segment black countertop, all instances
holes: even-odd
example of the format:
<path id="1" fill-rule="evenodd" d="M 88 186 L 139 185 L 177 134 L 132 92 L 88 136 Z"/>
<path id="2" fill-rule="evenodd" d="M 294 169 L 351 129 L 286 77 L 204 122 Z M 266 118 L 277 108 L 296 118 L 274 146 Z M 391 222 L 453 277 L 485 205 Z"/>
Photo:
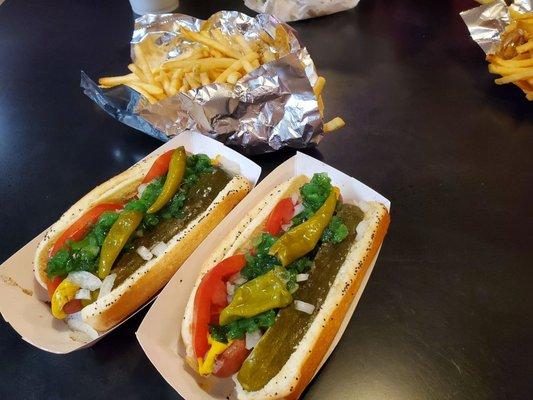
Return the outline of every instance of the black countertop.
<path id="1" fill-rule="evenodd" d="M 494 85 L 480 49 L 471 40 L 457 12 L 475 5 L 471 1 L 423 2 L 403 0 L 363 0 L 356 10 L 294 24 L 327 82 L 325 100 L 328 115 L 343 115 L 348 127 L 325 138 L 313 155 L 368 184 L 392 200 L 392 223 L 373 275 L 340 344 L 303 396 L 309 399 L 523 399 L 533 397 L 532 295 L 531 204 L 533 177 L 533 106 L 516 87 Z M 95 185 L 121 171 L 161 144 L 116 121 L 94 105 L 79 89 L 80 68 L 94 77 L 124 72 L 129 59 L 132 14 L 127 1 L 6 1 L 0 8 L 0 173 L 1 199 L 0 262 L 57 219 L 66 208 Z M 146 358 L 133 335 L 145 313 L 141 312 L 92 348 L 63 356 L 45 353 L 24 342 L 6 322 L 0 322 L 0 398 L 105 399 L 177 398 L 176 394 Z M 246 10 L 239 1 L 182 0 L 181 12 L 204 18 L 220 8 Z M 254 158 L 266 174 L 295 151 L 284 151 Z"/>

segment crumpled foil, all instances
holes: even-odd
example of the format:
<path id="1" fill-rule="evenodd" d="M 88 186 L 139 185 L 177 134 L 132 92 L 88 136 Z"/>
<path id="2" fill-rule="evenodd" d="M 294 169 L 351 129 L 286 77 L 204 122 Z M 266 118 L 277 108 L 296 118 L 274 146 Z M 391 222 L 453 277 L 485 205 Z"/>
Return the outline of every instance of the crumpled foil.
<path id="1" fill-rule="evenodd" d="M 288 34 L 289 52 L 277 60 L 263 65 L 241 78 L 236 85 L 213 83 L 151 104 L 137 92 L 125 86 L 120 86 L 108 89 L 101 88 L 82 71 L 81 76 L 81 86 L 87 95 L 114 118 L 149 135 L 164 141 L 184 131 L 194 130 L 230 145 L 247 154 L 255 154 L 275 151 L 284 146 L 299 148 L 316 146 L 323 136 L 322 122 L 316 98 L 312 89 L 318 77 L 313 62 L 305 48 L 301 46 L 291 27 L 283 25 Z M 183 14 L 149 14 L 136 19 L 131 45 L 147 40 L 152 41 L 153 52 L 148 61 L 151 66 L 159 65 L 163 61 L 172 59 L 190 49 L 191 45 L 178 33 L 181 25 L 198 32 L 203 21 Z M 264 31 L 274 38 L 276 28 L 281 22 L 271 15 L 259 14 L 254 18 L 235 11 L 222 11 L 213 15 L 208 21 L 212 26 L 228 33 L 238 32 L 251 39 L 259 38 L 259 31 Z"/>
<path id="2" fill-rule="evenodd" d="M 359 2 L 359 0 L 245 0 L 244 2 L 247 7 L 259 13 L 268 13 L 273 15 L 280 20 L 284 22 L 302 20 L 332 14 L 354 8 Z"/>
<path id="3" fill-rule="evenodd" d="M 468 28 L 472 38 L 483 50 L 487 54 L 495 53 L 500 43 L 500 36 L 509 22 L 509 15 L 505 1 L 498 0 L 491 3 L 482 5 L 477 7 L 460 13 L 460 14 Z M 516 0 L 511 4 L 518 10 L 524 12 L 528 12 L 533 10 L 533 0 Z"/>

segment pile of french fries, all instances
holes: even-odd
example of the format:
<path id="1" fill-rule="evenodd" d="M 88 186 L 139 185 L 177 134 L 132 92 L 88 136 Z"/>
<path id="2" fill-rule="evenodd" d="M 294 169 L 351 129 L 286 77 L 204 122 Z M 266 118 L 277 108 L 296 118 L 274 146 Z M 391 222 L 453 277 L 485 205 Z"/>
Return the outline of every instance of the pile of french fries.
<path id="1" fill-rule="evenodd" d="M 489 72 L 501 75 L 500 78 L 495 79 L 495 83 L 500 85 L 502 84 L 513 83 L 523 90 L 528 100 L 533 101 L 533 12 L 521 13 L 509 6 L 510 22 L 502 36 L 500 48 L 495 54 L 491 54 L 486 57 L 489 62 Z"/>
<path id="2" fill-rule="evenodd" d="M 180 31 L 181 35 L 190 45 L 189 50 L 176 57 L 161 63 L 160 49 L 147 39 L 133 46 L 134 62 L 128 65 L 130 73 L 126 75 L 100 78 L 99 85 L 103 88 L 109 88 L 120 85 L 126 85 L 142 95 L 152 104 L 171 96 L 213 83 L 235 84 L 241 77 L 266 63 L 279 59 L 290 51 L 289 35 L 281 25 L 277 27 L 274 38 L 263 31 L 257 40 L 249 40 L 240 34 L 227 34 L 206 23 L 198 33 L 182 27 Z M 316 96 L 321 116 L 323 116 L 324 106 L 321 94 L 326 80 L 320 76 L 313 89 Z M 341 118 L 337 117 L 322 126 L 326 133 L 340 128 L 345 125 Z"/>

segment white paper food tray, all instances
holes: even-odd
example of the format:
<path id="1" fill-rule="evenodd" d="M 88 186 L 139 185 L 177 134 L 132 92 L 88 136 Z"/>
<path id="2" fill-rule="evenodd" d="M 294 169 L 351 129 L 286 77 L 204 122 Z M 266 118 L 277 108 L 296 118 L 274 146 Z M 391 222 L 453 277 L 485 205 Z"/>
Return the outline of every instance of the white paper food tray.
<path id="1" fill-rule="evenodd" d="M 326 172 L 332 180 L 333 184 L 339 187 L 344 201 L 379 201 L 390 210 L 390 201 L 364 184 L 326 164 L 302 153 L 298 152 L 295 156 L 283 163 L 270 174 L 241 202 L 197 249 L 182 266 L 160 294 L 143 320 L 136 334 L 144 351 L 156 368 L 171 386 L 184 398 L 188 400 L 213 399 L 235 399 L 234 385 L 231 379 L 201 378 L 187 365 L 183 357 L 185 350 L 181 338 L 181 323 L 189 296 L 196 281 L 198 269 L 206 259 L 206 254 L 210 254 L 247 213 L 276 186 L 295 176 L 304 174 L 310 177 L 315 173 Z M 367 272 L 334 340 L 331 345 L 320 366 L 325 362 L 339 341 L 355 309 L 374 266 L 377 254 Z"/>
<path id="2" fill-rule="evenodd" d="M 63 321 L 59 321 L 52 316 L 49 305 L 43 301 L 48 299 L 46 291 L 35 281 L 32 264 L 37 246 L 44 236 L 44 232 L 32 240 L 7 260 L 0 267 L 0 312 L 5 320 L 18 332 L 25 341 L 43 350 L 60 354 L 68 353 L 92 345 L 121 324 L 101 334 L 99 338 L 88 343 L 82 343 L 71 339 L 72 332 Z M 233 173 L 239 173 L 249 180 L 252 185 L 256 184 L 262 169 L 255 163 L 219 142 L 198 133 L 182 133 L 160 147 L 150 154 L 159 154 L 169 149 L 184 146 L 189 153 L 204 153 L 213 158 L 218 155 L 222 168 Z"/>

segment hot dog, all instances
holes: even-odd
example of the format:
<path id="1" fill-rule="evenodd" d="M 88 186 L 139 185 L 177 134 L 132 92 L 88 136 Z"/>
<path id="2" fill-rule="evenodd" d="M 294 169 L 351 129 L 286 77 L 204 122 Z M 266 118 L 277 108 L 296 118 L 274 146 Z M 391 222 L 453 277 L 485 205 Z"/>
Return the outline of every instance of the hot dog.
<path id="1" fill-rule="evenodd" d="M 365 273 L 380 247 L 389 224 L 389 215 L 385 206 L 377 202 L 360 202 L 356 204 L 343 202 L 340 190 L 332 185 L 328 175 L 321 173 L 311 177 L 297 176 L 278 186 L 246 216 L 204 264 L 188 301 L 181 329 L 188 364 L 200 375 L 212 375 L 222 378 L 233 377 L 239 399 L 298 398 L 314 375 L 359 288 Z"/>
<path id="2" fill-rule="evenodd" d="M 251 185 L 244 177 L 226 172 L 216 162 L 203 154 L 190 154 L 182 146 L 170 150 L 157 157 L 149 157 L 95 188 L 70 208 L 46 233 L 35 254 L 34 265 L 35 279 L 49 291 L 52 313 L 56 318 L 63 319 L 75 330 L 82 331 L 91 338 L 119 323 L 158 292 L 204 238 L 251 189 Z"/>

